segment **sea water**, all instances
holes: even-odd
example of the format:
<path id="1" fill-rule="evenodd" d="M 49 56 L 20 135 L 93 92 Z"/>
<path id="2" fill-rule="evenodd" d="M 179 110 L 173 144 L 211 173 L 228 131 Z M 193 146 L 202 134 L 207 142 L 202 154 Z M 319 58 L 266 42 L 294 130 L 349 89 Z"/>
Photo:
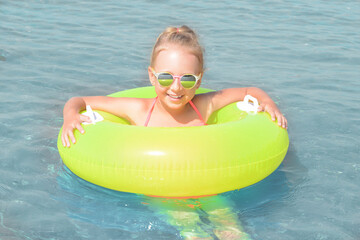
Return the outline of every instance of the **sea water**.
<path id="1" fill-rule="evenodd" d="M 182 239 L 178 229 L 163 218 L 139 195 L 113 191 L 96 186 L 77 177 L 64 167 L 57 150 L 56 141 L 62 122 L 62 107 L 71 96 L 104 95 L 125 89 L 149 85 L 147 70 L 152 46 L 157 36 L 166 26 L 187 24 L 197 31 L 205 50 L 206 70 L 203 81 L 203 87 L 218 89 L 233 87 L 255 86 L 264 89 L 276 102 L 289 121 L 290 148 L 282 165 L 266 179 L 248 188 L 222 194 L 220 196 L 233 204 L 233 211 L 245 232 L 253 239 L 320 239 L 360 239 L 360 140 L 360 116 L 359 112 L 360 90 L 360 1 L 302 1 L 296 0 L 248 1 L 148 1 L 144 0 L 126 1 L 68 1 L 64 0 L 22 1 L 0 0 L 0 240 L 34 239 Z M 212 224 L 202 220 L 203 227 L 211 232 Z"/>

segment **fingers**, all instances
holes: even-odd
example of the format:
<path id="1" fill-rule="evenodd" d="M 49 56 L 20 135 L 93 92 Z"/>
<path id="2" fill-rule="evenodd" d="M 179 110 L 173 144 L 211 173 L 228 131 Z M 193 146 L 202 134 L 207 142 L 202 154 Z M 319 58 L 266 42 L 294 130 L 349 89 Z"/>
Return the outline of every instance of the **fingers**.
<path id="1" fill-rule="evenodd" d="M 73 144 L 77 143 L 76 142 L 75 137 L 73 131 L 70 131 L 69 134 L 68 134 Z M 70 147 L 70 144 L 67 146 Z"/>
<path id="2" fill-rule="evenodd" d="M 83 128 L 79 122 L 77 125 L 76 123 L 76 127 L 82 135 L 83 134 L 85 133 L 85 132 Z"/>
<path id="3" fill-rule="evenodd" d="M 66 147 L 67 145 L 66 137 L 67 139 L 64 128 L 63 126 L 61 138 L 63 146 Z"/>
<path id="4" fill-rule="evenodd" d="M 70 145 L 71 147 L 70 140 L 75 144 L 75 138 L 72 130 L 65 129 L 63 128 L 62 136 L 61 137 L 63 146 L 66 147 L 70 147 Z"/>
<path id="5" fill-rule="evenodd" d="M 76 142 L 76 140 L 74 135 L 73 130 L 67 130 L 63 129 L 62 135 L 61 137 L 62 143 L 64 147 L 70 147 L 71 145 L 71 141 L 74 145 Z M 83 129 L 82 131 L 84 131 Z"/>
<path id="6" fill-rule="evenodd" d="M 287 129 L 288 125 L 287 124 L 287 120 L 279 111 L 277 115 L 276 116 L 276 117 L 278 121 L 278 125 L 283 128 L 286 129 Z"/>
<path id="7" fill-rule="evenodd" d="M 80 114 L 79 118 L 81 122 L 86 122 L 91 123 L 92 122 L 90 118 L 90 117 Z"/>
<path id="8" fill-rule="evenodd" d="M 66 143 L 64 135 L 64 131 L 62 131 L 61 138 L 63 146 L 66 147 Z"/>
<path id="9" fill-rule="evenodd" d="M 288 127 L 287 119 L 284 116 L 278 109 L 274 109 L 270 107 L 265 106 L 261 106 L 261 108 L 270 114 L 272 122 L 277 120 L 279 126 L 285 129 L 289 128 Z M 259 108 L 260 110 L 260 107 Z"/>
<path id="10" fill-rule="evenodd" d="M 64 147 L 70 147 L 71 145 L 71 141 L 74 145 L 76 142 L 75 136 L 74 134 L 74 130 L 76 129 L 82 134 L 86 133 L 81 124 L 81 122 L 87 122 L 91 123 L 91 121 L 90 117 L 83 115 L 80 114 L 78 118 L 73 121 L 73 123 L 64 123 L 61 137 L 62 143 Z"/>
<path id="11" fill-rule="evenodd" d="M 70 143 L 69 141 L 68 134 L 66 134 L 67 130 L 66 132 L 64 128 L 62 134 L 62 136 L 61 137 L 63 146 L 66 147 L 70 147 Z"/>
<path id="12" fill-rule="evenodd" d="M 269 107 L 264 106 L 263 109 L 264 107 L 264 111 L 268 112 L 270 114 L 272 122 L 273 121 L 275 121 L 277 117 L 278 114 L 276 113 L 280 113 L 281 114 L 280 112 L 276 111 L 273 109 Z"/>
<path id="13" fill-rule="evenodd" d="M 74 131 L 75 129 L 79 130 L 80 133 L 83 134 L 85 133 L 85 131 L 79 122 L 75 127 L 69 128 L 67 128 L 63 127 L 63 129 L 61 137 L 62 143 L 64 147 L 70 147 L 71 145 L 71 141 L 74 145 L 76 143 L 75 134 L 74 136 Z"/>
<path id="14" fill-rule="evenodd" d="M 285 129 L 287 129 L 287 121 L 286 119 L 281 112 L 278 111 L 274 111 L 272 114 L 270 113 L 272 120 L 273 121 L 277 120 L 279 126 Z"/>

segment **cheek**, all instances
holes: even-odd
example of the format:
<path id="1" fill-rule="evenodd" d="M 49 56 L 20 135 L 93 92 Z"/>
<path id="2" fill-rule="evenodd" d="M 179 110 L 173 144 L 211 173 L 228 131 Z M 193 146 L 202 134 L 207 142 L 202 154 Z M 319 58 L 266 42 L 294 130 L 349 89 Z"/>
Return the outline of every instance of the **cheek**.
<path id="1" fill-rule="evenodd" d="M 166 92 L 166 89 L 162 87 L 157 83 L 155 83 L 154 88 L 155 86 L 155 91 L 158 96 L 165 93 L 163 92 Z"/>
<path id="2" fill-rule="evenodd" d="M 192 99 L 195 95 L 196 89 L 194 88 L 195 89 L 187 90 L 186 95 L 189 99 Z"/>

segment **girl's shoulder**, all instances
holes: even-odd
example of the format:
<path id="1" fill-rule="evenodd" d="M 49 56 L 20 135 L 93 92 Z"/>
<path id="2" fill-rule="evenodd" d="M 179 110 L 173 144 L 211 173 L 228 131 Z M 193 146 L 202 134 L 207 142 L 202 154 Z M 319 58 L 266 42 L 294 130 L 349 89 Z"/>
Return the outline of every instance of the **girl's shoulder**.
<path id="1" fill-rule="evenodd" d="M 218 91 L 213 91 L 211 92 L 196 94 L 193 99 L 194 104 L 202 105 L 206 104 L 205 105 L 211 104 L 211 103 L 216 95 L 218 94 Z"/>
<path id="2" fill-rule="evenodd" d="M 214 92 L 210 92 L 206 93 L 196 94 L 192 100 L 192 101 L 199 111 L 205 120 L 206 121 L 213 111 L 213 104 L 212 100 L 216 93 Z"/>
<path id="3" fill-rule="evenodd" d="M 120 109 L 126 110 L 128 112 L 138 111 L 142 111 L 149 108 L 154 100 L 153 98 L 141 98 L 123 97 L 112 97 L 110 100 L 111 104 Z"/>
<path id="4" fill-rule="evenodd" d="M 139 98 L 121 97 L 99 96 L 95 97 L 87 97 L 86 100 L 94 109 L 105 111 L 127 119 L 132 118 L 138 114 L 142 113 L 148 109 L 154 99 Z"/>

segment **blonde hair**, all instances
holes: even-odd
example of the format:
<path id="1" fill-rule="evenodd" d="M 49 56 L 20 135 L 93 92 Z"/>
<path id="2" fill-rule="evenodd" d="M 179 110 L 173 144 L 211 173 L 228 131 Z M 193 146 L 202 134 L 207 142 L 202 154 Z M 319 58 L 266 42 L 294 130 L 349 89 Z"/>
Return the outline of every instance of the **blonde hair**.
<path id="1" fill-rule="evenodd" d="M 198 59 L 200 64 L 200 68 L 203 73 L 204 68 L 203 47 L 199 43 L 197 34 L 193 30 L 187 26 L 184 25 L 178 28 L 174 27 L 167 27 L 158 37 L 153 48 L 151 56 L 150 67 L 154 67 L 155 62 L 156 58 L 161 51 L 166 49 L 167 45 L 171 44 L 175 44 L 186 47 L 190 50 L 191 53 L 195 55 Z"/>

